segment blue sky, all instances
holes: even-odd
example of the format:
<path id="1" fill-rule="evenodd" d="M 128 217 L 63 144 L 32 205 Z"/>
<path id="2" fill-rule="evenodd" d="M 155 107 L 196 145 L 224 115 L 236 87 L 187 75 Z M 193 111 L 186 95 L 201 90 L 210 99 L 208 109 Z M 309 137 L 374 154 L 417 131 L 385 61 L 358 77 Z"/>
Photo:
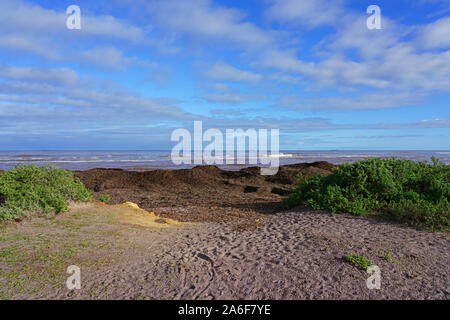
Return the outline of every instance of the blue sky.
<path id="1" fill-rule="evenodd" d="M 276 128 L 280 130 L 280 148 L 286 150 L 449 150 L 450 131 L 450 0 L 384 1 L 263 0 L 235 1 L 185 0 L 33 1 L 1 0 L 0 8 L 0 150 L 100 150 L 172 149 L 170 135 L 175 128 L 193 129 L 193 120 L 202 120 L 204 127 L 221 129 Z M 73 3 L 81 8 L 81 30 L 66 29 L 66 8 Z M 381 8 L 381 30 L 366 28 L 367 7 L 374 4 Z"/>

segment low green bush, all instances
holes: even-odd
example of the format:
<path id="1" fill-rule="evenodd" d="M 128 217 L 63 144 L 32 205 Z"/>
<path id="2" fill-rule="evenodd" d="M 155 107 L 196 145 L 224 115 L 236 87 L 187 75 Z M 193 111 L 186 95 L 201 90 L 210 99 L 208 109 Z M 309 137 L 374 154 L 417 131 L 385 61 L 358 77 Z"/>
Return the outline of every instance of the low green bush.
<path id="1" fill-rule="evenodd" d="M 368 260 L 364 255 L 360 255 L 352 254 L 354 255 L 350 255 L 344 256 L 344 259 L 348 262 L 363 270 L 367 270 L 367 268 L 373 264 L 370 260 Z"/>
<path id="2" fill-rule="evenodd" d="M 111 199 L 110 195 L 106 194 L 101 195 L 98 199 L 100 201 L 104 203 L 106 203 L 110 201 Z"/>
<path id="3" fill-rule="evenodd" d="M 345 163 L 335 168 L 332 174 L 325 176 L 316 175 L 311 177 L 299 176 L 299 182 L 295 190 L 285 198 L 285 204 L 289 207 L 305 205 L 318 210 L 329 210 L 333 213 L 349 213 L 355 215 L 378 215 L 413 226 L 423 226 L 433 229 L 450 229 L 450 167 L 432 157 L 432 163 L 422 162 L 418 163 L 410 160 L 388 159 L 380 159 L 376 158 L 361 161 L 351 164 Z"/>
<path id="4" fill-rule="evenodd" d="M 0 175 L 0 220 L 6 220 L 19 218 L 26 215 L 30 212 L 36 212 L 45 213 L 54 212 L 58 213 L 68 210 L 68 200 L 75 200 L 87 202 L 91 200 L 91 194 L 81 182 L 69 171 L 49 166 L 23 165 L 19 164 L 13 170 L 7 171 Z"/>

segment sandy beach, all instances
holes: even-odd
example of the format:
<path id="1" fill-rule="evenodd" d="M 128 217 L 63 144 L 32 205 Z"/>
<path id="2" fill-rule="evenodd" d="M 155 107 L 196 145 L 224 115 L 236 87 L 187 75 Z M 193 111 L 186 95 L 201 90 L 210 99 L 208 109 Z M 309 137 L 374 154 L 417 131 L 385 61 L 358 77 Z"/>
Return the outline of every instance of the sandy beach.
<path id="1" fill-rule="evenodd" d="M 53 272 L 60 283 L 53 285 L 49 278 L 44 281 L 33 281 L 23 284 L 27 293 L 20 293 L 14 298 L 25 299 L 250 299 L 449 299 L 449 238 L 447 234 L 425 232 L 381 222 L 344 215 L 331 216 L 326 213 L 297 210 L 271 215 L 264 227 L 256 230 L 236 232 L 232 223 L 204 223 L 184 224 L 161 227 L 140 222 L 111 222 L 111 215 L 120 214 L 117 208 L 106 208 L 101 205 L 77 205 L 67 214 L 58 218 L 54 226 L 39 227 L 50 238 L 58 241 L 62 237 L 69 242 L 72 254 L 53 262 L 56 268 L 51 271 L 30 261 L 23 264 L 36 267 L 40 276 Z M 380 267 L 382 276 L 381 290 L 369 290 L 366 286 L 367 273 L 344 261 L 343 256 L 355 253 L 364 254 Z M 69 291 L 64 285 L 65 267 L 70 264 L 80 265 L 82 270 L 82 290 Z M 71 216 L 87 211 L 91 212 L 88 224 L 85 217 L 75 223 L 82 226 L 71 236 L 65 235 L 64 231 L 73 227 Z M 34 221 L 18 226 L 14 234 L 32 237 L 37 227 Z M 50 257 L 69 250 L 52 248 L 40 248 Z M 386 261 L 385 256 L 389 251 L 392 260 Z"/>
<path id="2" fill-rule="evenodd" d="M 212 167 L 200 167 L 189 170 L 160 170 L 145 172 L 98 169 L 75 173 L 96 195 L 107 194 L 111 196 L 110 203 L 72 203 L 68 212 L 52 216 L 29 219 L 1 228 L 0 292 L 3 298 L 24 299 L 449 299 L 450 295 L 450 240 L 448 233 L 419 230 L 397 224 L 343 214 L 333 215 L 327 212 L 313 211 L 302 208 L 286 211 L 281 204 L 282 194 L 293 185 L 298 172 L 328 174 L 333 165 L 322 162 L 282 167 L 277 176 L 265 177 L 258 175 L 255 167 L 232 172 Z M 346 261 L 343 256 L 353 254 L 364 255 L 381 270 L 381 290 L 369 290 L 366 285 L 367 273 Z M 66 269 L 70 265 L 80 266 L 82 273 L 82 289 L 70 291 L 65 287 Z"/>
<path id="3" fill-rule="evenodd" d="M 450 300 L 450 0 L 374 1 L 277 0 L 259 1 L 180 0 L 96 1 L 0 0 L 0 300 L 134 300 L 154 300 L 141 304 L 151 316 L 161 314 L 187 319 L 234 317 L 280 318 L 282 310 L 300 317 L 309 303 L 314 311 L 338 311 L 334 308 L 323 308 L 314 300 L 352 300 L 348 303 L 330 303 L 342 306 L 344 316 L 380 312 L 373 307 L 356 314 L 353 300 L 409 300 Z"/>

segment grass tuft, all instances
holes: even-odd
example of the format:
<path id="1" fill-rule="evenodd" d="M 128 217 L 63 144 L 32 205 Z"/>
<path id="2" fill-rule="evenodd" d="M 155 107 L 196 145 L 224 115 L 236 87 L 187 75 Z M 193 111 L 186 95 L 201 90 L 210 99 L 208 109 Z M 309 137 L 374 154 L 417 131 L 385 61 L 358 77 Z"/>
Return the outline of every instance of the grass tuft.
<path id="1" fill-rule="evenodd" d="M 98 199 L 100 201 L 104 203 L 106 203 L 110 201 L 111 199 L 110 195 L 106 194 L 101 195 Z"/>
<path id="2" fill-rule="evenodd" d="M 359 255 L 353 254 L 355 255 L 348 255 L 344 257 L 344 259 L 357 267 L 363 270 L 367 270 L 368 267 L 373 264 L 370 260 L 369 260 L 363 255 Z"/>

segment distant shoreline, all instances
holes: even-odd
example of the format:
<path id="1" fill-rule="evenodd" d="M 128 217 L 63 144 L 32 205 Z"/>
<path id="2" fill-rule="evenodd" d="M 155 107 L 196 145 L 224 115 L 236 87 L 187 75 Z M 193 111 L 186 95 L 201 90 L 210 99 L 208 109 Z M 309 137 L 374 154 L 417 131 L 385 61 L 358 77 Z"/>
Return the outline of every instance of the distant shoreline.
<path id="1" fill-rule="evenodd" d="M 42 165 L 51 164 L 63 169 L 74 171 L 80 171 L 101 168 L 119 168 L 132 171 L 137 171 L 161 169 L 186 169 L 194 167 L 198 164 L 177 165 L 172 162 L 170 151 L 10 151 L 0 151 L 0 170 L 8 170 L 14 167 L 17 163 Z M 444 163 L 450 164 L 450 151 L 280 151 L 279 166 L 286 165 L 319 161 L 325 161 L 338 165 L 345 162 L 351 163 L 368 158 L 393 158 L 412 160 L 417 162 L 426 161 L 430 162 L 432 155 Z M 216 164 L 220 168 L 233 171 L 244 167 L 261 166 L 260 160 L 255 164 L 248 164 L 250 156 L 246 153 L 245 164 L 236 164 L 237 158 L 233 164 Z"/>

